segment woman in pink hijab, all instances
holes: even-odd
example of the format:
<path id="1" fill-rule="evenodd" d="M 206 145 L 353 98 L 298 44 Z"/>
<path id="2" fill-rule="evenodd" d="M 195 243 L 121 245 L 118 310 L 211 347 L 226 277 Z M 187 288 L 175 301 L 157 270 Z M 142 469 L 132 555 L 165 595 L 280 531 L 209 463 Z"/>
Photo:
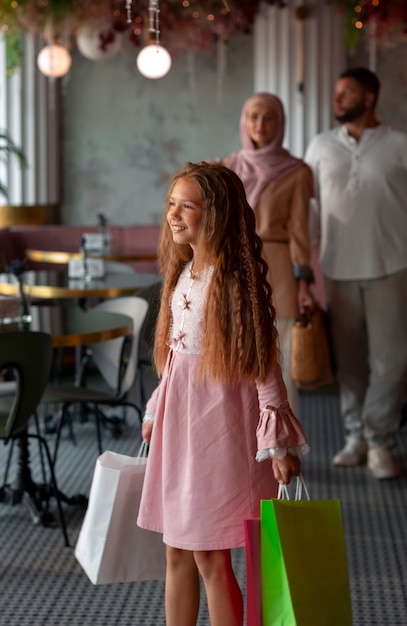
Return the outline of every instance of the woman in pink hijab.
<path id="1" fill-rule="evenodd" d="M 290 374 L 290 355 L 291 329 L 295 319 L 305 307 L 313 308 L 314 302 L 308 285 L 314 280 L 310 264 L 310 248 L 308 220 L 310 199 L 313 195 L 313 178 L 310 168 L 300 159 L 295 158 L 282 146 L 285 128 L 285 119 L 283 107 L 279 98 L 269 93 L 256 93 L 244 103 L 240 120 L 240 133 L 242 148 L 225 159 L 224 163 L 240 177 L 244 184 L 248 201 L 256 215 L 256 229 L 263 242 L 265 258 L 269 266 L 269 280 L 273 288 L 280 342 L 284 380 L 287 387 L 290 404 L 298 415 L 298 403 L 297 390 Z"/>

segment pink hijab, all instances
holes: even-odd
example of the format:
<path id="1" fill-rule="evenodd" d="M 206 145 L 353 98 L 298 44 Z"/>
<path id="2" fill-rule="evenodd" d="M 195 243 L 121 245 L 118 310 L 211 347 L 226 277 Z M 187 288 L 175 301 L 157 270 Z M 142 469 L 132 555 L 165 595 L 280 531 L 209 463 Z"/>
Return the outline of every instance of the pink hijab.
<path id="1" fill-rule="evenodd" d="M 254 210 L 262 192 L 269 183 L 301 167 L 304 162 L 292 156 L 286 149 L 282 148 L 285 126 L 285 118 L 283 106 L 280 100 L 277 96 L 267 93 L 256 93 L 246 100 L 243 106 L 240 119 L 240 136 L 243 148 L 231 154 L 227 161 L 228 167 L 240 177 L 244 185 L 248 202 Z M 260 102 L 269 105 L 278 115 L 278 124 L 276 134 L 271 143 L 262 148 L 256 149 L 247 131 L 246 117 L 248 108 L 256 102 Z"/>

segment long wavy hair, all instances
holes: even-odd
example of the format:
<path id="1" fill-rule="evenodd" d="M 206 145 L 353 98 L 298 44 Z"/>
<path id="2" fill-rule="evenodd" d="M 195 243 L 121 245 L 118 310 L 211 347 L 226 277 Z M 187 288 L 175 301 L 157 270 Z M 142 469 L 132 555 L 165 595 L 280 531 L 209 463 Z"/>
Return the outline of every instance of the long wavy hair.
<path id="1" fill-rule="evenodd" d="M 203 162 L 197 164 L 187 163 L 174 177 L 169 189 L 160 240 L 158 256 L 160 268 L 164 276 L 161 303 L 156 329 L 154 355 L 157 372 L 162 374 L 168 354 L 168 341 L 172 320 L 170 304 L 173 291 L 185 264 L 192 259 L 193 251 L 189 245 L 174 243 L 166 215 L 174 186 L 182 177 L 193 180 L 201 190 L 203 213 L 199 229 L 196 251 L 200 258 L 193 261 L 201 266 L 211 265 L 213 269 L 204 307 L 201 347 L 201 365 L 200 370 L 203 375 L 209 374 L 218 382 L 237 383 L 244 375 L 253 380 L 264 380 L 278 356 L 277 335 L 275 324 L 275 311 L 272 301 L 272 291 L 266 277 L 268 268 L 262 256 L 262 243 L 255 231 L 254 213 L 247 202 L 243 184 L 237 175 L 223 165 Z"/>

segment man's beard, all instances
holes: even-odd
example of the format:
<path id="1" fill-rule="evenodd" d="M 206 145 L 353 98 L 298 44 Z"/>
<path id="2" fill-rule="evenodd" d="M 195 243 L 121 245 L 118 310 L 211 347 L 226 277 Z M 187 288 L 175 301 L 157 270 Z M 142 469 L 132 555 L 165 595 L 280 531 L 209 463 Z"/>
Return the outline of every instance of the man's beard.
<path id="1" fill-rule="evenodd" d="M 335 115 L 337 121 L 342 123 L 346 123 L 354 121 L 360 117 L 365 113 L 366 109 L 365 103 L 361 102 L 345 112 L 341 115 Z"/>

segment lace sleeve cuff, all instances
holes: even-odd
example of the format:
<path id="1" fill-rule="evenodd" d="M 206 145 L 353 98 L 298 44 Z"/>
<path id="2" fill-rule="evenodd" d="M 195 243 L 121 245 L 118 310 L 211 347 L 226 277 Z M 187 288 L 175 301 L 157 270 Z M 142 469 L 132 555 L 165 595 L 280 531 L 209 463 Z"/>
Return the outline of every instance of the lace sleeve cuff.
<path id="1" fill-rule="evenodd" d="M 271 448 L 258 451 L 256 455 L 256 461 L 260 462 L 270 458 L 276 458 L 281 460 L 288 454 L 296 456 L 301 456 L 309 452 L 310 448 L 307 442 L 300 446 L 292 448 Z"/>
<path id="2" fill-rule="evenodd" d="M 155 418 L 155 416 L 150 413 L 147 411 L 146 411 L 143 417 L 142 421 L 145 422 L 154 422 Z"/>
<path id="3" fill-rule="evenodd" d="M 300 423 L 293 414 L 287 400 L 278 407 L 268 405 L 261 410 L 259 423 L 256 431 L 258 452 L 255 459 L 259 461 L 274 457 L 280 459 L 284 458 L 287 453 L 298 455 L 303 455 L 309 451 L 309 446 Z"/>

